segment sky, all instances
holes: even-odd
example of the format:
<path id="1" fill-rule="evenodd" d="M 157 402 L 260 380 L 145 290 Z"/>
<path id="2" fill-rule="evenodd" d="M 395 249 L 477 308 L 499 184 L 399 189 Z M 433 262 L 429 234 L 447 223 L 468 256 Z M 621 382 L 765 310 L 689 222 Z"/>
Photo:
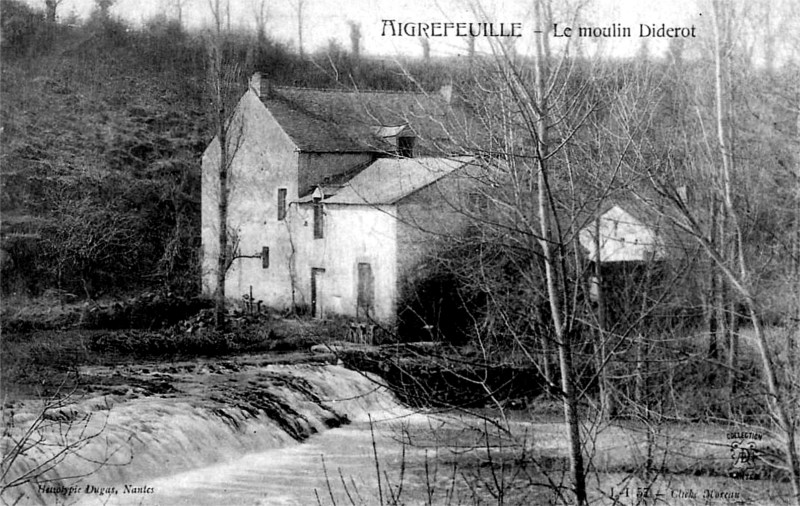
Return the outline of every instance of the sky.
<path id="1" fill-rule="evenodd" d="M 529 0 L 384 0 L 352 0 L 348 1 L 304 0 L 304 48 L 308 52 L 327 46 L 333 40 L 346 48 L 350 47 L 348 21 L 357 22 L 361 27 L 363 53 L 375 56 L 422 55 L 422 47 L 418 38 L 382 36 L 385 19 L 416 23 L 481 21 L 488 22 L 521 23 L 521 36 L 517 42 L 517 50 L 526 54 L 533 45 L 535 27 Z M 638 36 L 639 24 L 690 26 L 702 12 L 693 0 L 596 0 L 581 12 L 584 18 L 580 25 L 631 27 L 633 37 L 592 39 L 592 45 L 602 40 L 605 50 L 618 55 L 631 55 L 638 51 L 642 42 Z M 267 31 L 271 38 L 296 48 L 297 21 L 294 6 L 298 0 L 265 0 L 267 15 Z M 111 13 L 136 26 L 157 14 L 175 15 L 174 0 L 116 0 Z M 254 30 L 253 11 L 261 0 L 229 0 L 231 4 L 231 26 Z M 210 17 L 209 0 L 183 0 L 188 3 L 184 10 L 184 22 L 191 28 L 200 28 L 208 24 Z M 468 48 L 464 37 L 449 36 L 429 39 L 432 56 L 464 54 Z M 81 17 L 89 15 L 95 0 L 64 0 L 59 8 L 59 17 L 65 17 L 72 12 Z M 656 55 L 666 47 L 667 40 L 647 38 L 649 50 Z M 571 17 L 565 12 L 555 14 L 555 20 L 561 28 L 573 25 Z M 486 3 L 477 16 L 470 5 L 478 1 Z M 560 6 L 581 0 L 558 0 L 554 4 Z M 45 0 L 25 0 L 31 4 L 42 7 Z M 488 51 L 488 45 L 478 43 L 478 51 Z"/>

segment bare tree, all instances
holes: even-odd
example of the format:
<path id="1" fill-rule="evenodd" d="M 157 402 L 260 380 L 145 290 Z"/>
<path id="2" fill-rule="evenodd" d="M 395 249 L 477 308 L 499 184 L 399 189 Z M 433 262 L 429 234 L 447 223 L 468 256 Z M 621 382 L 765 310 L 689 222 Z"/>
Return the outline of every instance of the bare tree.
<path id="1" fill-rule="evenodd" d="M 128 457 L 124 463 L 112 463 L 128 452 L 123 449 L 130 439 L 113 444 L 104 436 L 108 420 L 108 415 L 99 425 L 90 414 L 79 415 L 74 411 L 75 391 L 65 392 L 62 384 L 56 393 L 42 401 L 33 418 L 25 422 L 16 421 L 14 412 L 4 401 L 0 413 L 4 429 L 0 443 L 0 498 L 4 504 L 20 504 L 25 497 L 35 497 L 40 494 L 35 488 L 44 484 L 87 477 L 99 472 L 107 465 L 122 465 L 131 461 Z M 83 470 L 72 475 L 64 471 L 62 465 L 69 469 L 75 461 L 81 461 Z M 92 458 L 93 448 L 99 445 L 105 447 L 101 458 Z"/>
<path id="2" fill-rule="evenodd" d="M 110 9 L 114 4 L 116 0 L 95 0 L 96 6 L 98 10 L 101 20 L 106 21 L 110 19 Z"/>
<path id="3" fill-rule="evenodd" d="M 511 358 L 539 366 L 562 402 L 569 443 L 571 502 L 587 503 L 586 468 L 592 468 L 589 435 L 580 429 L 587 411 L 576 409 L 581 401 L 591 405 L 590 387 L 581 379 L 587 372 L 608 393 L 624 381 L 604 372 L 625 367 L 630 394 L 620 393 L 622 409 L 638 407 L 648 432 L 645 469 L 650 480 L 655 463 L 652 451 L 660 415 L 649 399 L 656 375 L 652 363 L 669 370 L 682 361 L 674 356 L 657 356 L 657 341 L 643 321 L 672 287 L 657 285 L 658 269 L 649 266 L 640 279 L 626 287 L 631 294 L 624 309 L 632 321 L 626 325 L 615 324 L 603 307 L 603 279 L 610 276 L 599 256 L 593 266 L 600 287 L 599 302 L 593 315 L 581 295 L 586 265 L 575 242 L 576 231 L 595 220 L 600 209 L 615 191 L 640 192 L 640 197 L 663 222 L 672 224 L 706 252 L 707 262 L 695 267 L 714 284 L 706 303 L 721 334 L 715 334 L 719 357 L 727 342 L 731 371 L 736 367 L 736 302 L 743 301 L 755 324 L 768 399 L 785 443 L 786 468 L 796 476 L 792 398 L 796 395 L 768 344 L 757 313 L 764 304 L 757 291 L 758 272 L 748 262 L 746 238 L 747 201 L 737 193 L 734 125 L 724 51 L 715 51 L 716 73 L 703 89 L 714 93 L 714 111 L 697 112 L 702 105 L 684 101 L 677 106 L 701 116 L 691 128 L 680 124 L 684 138 L 701 131 L 699 144 L 706 142 L 714 148 L 701 153 L 695 144 L 677 142 L 669 149 L 659 140 L 657 156 L 647 152 L 648 135 L 672 134 L 670 125 L 659 124 L 657 103 L 665 99 L 663 76 L 609 61 L 614 76 L 604 81 L 600 64 L 579 58 L 587 67 L 575 68 L 569 59 L 554 59 L 548 46 L 547 30 L 543 30 L 534 58 L 514 57 L 510 48 L 495 44 L 491 71 L 482 76 L 472 75 L 480 92 L 464 99 L 488 132 L 480 154 L 490 169 L 476 177 L 479 191 L 491 205 L 492 212 L 463 212 L 473 220 L 473 232 L 460 245 L 475 252 L 463 269 L 464 284 L 485 296 L 491 308 L 470 314 L 479 358 L 488 362 L 501 344 L 514 351 Z M 696 184 L 705 190 L 703 206 L 692 205 L 687 192 L 678 192 L 681 183 L 652 168 L 667 171 L 657 160 L 669 160 L 669 170 L 680 173 L 678 157 L 714 159 Z M 489 401 L 500 407 L 504 401 L 486 380 L 470 376 L 468 380 L 485 388 Z M 552 19 L 545 1 L 534 3 L 536 20 Z M 549 370 L 548 345 L 557 351 L 560 374 Z M 669 339 L 686 345 L 692 338 L 671 328 Z M 670 51 L 677 67 L 683 63 L 683 49 L 675 43 Z M 542 329 L 547 336 L 539 346 L 530 335 Z M 450 268 L 465 257 L 438 259 Z M 601 391 L 601 414 L 613 411 L 607 404 Z M 654 194 L 659 194 L 668 206 L 653 204 Z M 461 140 L 460 146 L 467 152 L 471 142 Z M 587 343 L 587 329 L 597 338 Z M 519 299 L 530 307 L 520 311 Z M 511 272 L 513 283 L 501 278 Z M 625 353 L 626 362 L 613 363 Z M 673 113 L 683 119 L 686 111 Z M 640 66 L 659 66 L 652 61 Z"/>
<path id="4" fill-rule="evenodd" d="M 185 9 L 191 5 L 192 0 L 172 0 L 172 4 L 176 14 L 177 18 L 177 23 L 181 30 L 185 29 L 184 28 L 183 19 L 183 14 Z"/>
<path id="5" fill-rule="evenodd" d="M 430 42 L 429 38 L 425 37 L 420 37 L 419 40 L 422 50 L 422 57 L 425 62 L 430 61 Z"/>
<path id="6" fill-rule="evenodd" d="M 534 17 L 540 23 L 535 45 L 534 76 L 535 86 L 535 103 L 529 102 L 527 114 L 536 121 L 532 125 L 532 131 L 536 145 L 537 182 L 540 235 L 539 242 L 544 258 L 547 292 L 550 303 L 550 311 L 559 358 L 565 421 L 567 426 L 570 452 L 570 470 L 575 497 L 577 504 L 585 504 L 587 500 L 585 474 L 578 416 L 577 396 L 575 391 L 571 336 L 567 332 L 562 318 L 563 312 L 558 276 L 559 262 L 555 255 L 564 253 L 553 251 L 552 226 L 550 220 L 553 198 L 549 180 L 550 174 L 547 162 L 549 155 L 549 121 L 551 121 L 548 100 L 549 63 L 551 58 L 547 41 L 549 20 L 545 22 L 543 0 L 537 0 L 534 5 Z"/>
<path id="7" fill-rule="evenodd" d="M 709 86 L 712 92 L 713 108 L 709 115 L 712 123 L 707 127 L 701 115 L 699 122 L 709 147 L 710 167 L 704 181 L 710 208 L 706 210 L 693 205 L 670 176 L 653 169 L 647 170 L 647 176 L 658 195 L 658 202 L 642 194 L 641 199 L 653 207 L 664 209 L 664 215 L 697 243 L 709 261 L 713 286 L 712 299 L 707 302 L 714 306 L 715 330 L 718 338 L 710 342 L 713 347 L 728 345 L 729 385 L 733 385 L 737 369 L 738 338 L 736 301 L 740 302 L 752 327 L 753 340 L 761 370 L 765 399 L 783 447 L 783 468 L 788 472 L 795 503 L 800 505 L 800 460 L 797 447 L 796 381 L 786 363 L 775 351 L 776 344 L 769 339 L 763 313 L 765 308 L 763 291 L 758 285 L 764 281 L 765 274 L 759 267 L 748 240 L 766 241 L 764 237 L 753 238 L 756 217 L 749 196 L 737 190 L 750 175 L 741 168 L 748 163 L 747 158 L 738 155 L 737 140 L 743 134 L 746 124 L 734 117 L 737 98 L 733 93 L 736 85 L 736 72 L 748 67 L 749 56 L 738 54 L 742 68 L 735 69 L 737 51 L 743 50 L 734 46 L 732 37 L 736 24 L 734 5 L 712 0 L 710 4 L 712 39 L 711 52 L 714 70 Z M 790 248 L 774 238 L 765 237 L 769 248 Z M 751 146 L 766 142 L 762 133 L 751 138 Z M 782 199 L 779 188 L 772 186 L 773 199 Z M 750 109 L 755 108 L 753 102 L 746 104 Z M 760 250 L 766 244 L 758 244 Z"/>
<path id="8" fill-rule="evenodd" d="M 362 37 L 360 24 L 353 21 L 349 21 L 348 24 L 350 28 L 351 53 L 355 61 L 359 61 L 361 50 L 361 39 Z"/>
<path id="9" fill-rule="evenodd" d="M 220 0 L 209 0 L 214 22 L 213 30 L 208 41 L 209 66 L 208 83 L 213 111 L 213 118 L 218 149 L 218 159 L 216 165 L 217 229 L 217 240 L 216 284 L 214 296 L 215 304 L 215 322 L 218 327 L 224 325 L 226 306 L 225 282 L 227 273 L 235 256 L 235 241 L 231 241 L 232 236 L 228 221 L 230 169 L 236 153 L 236 147 L 241 140 L 241 132 L 232 132 L 228 92 L 237 80 L 238 69 L 225 62 L 225 39 L 222 29 L 222 24 L 224 12 Z"/>
<path id="10" fill-rule="evenodd" d="M 257 41 L 259 45 L 263 44 L 266 40 L 266 25 L 268 17 L 268 14 L 266 6 L 266 0 L 254 0 L 252 6 L 253 16 L 256 26 Z"/>
<path id="11" fill-rule="evenodd" d="M 298 53 L 301 59 L 304 57 L 303 34 L 303 23 L 304 11 L 306 0 L 292 0 L 292 5 L 295 11 L 297 22 L 297 41 Z"/>
<path id="12" fill-rule="evenodd" d="M 57 18 L 57 10 L 59 6 L 63 3 L 63 0 L 45 0 L 46 21 L 51 24 L 56 22 Z"/>
<path id="13" fill-rule="evenodd" d="M 732 286 L 743 298 L 753 324 L 769 396 L 769 402 L 785 438 L 787 464 L 789 468 L 796 502 L 800 506 L 800 456 L 797 449 L 795 424 L 791 417 L 786 395 L 779 380 L 770 346 L 766 338 L 756 298 L 749 285 L 755 274 L 748 265 L 744 244 L 742 226 L 737 207 L 734 202 L 732 187 L 732 174 L 734 170 L 734 161 L 732 148 L 729 144 L 733 123 L 727 113 L 728 108 L 725 90 L 724 71 L 723 37 L 730 36 L 724 32 L 721 8 L 718 0 L 712 0 L 712 20 L 714 31 L 716 122 L 718 146 L 722 163 L 723 199 L 734 237 L 733 256 L 739 268 L 731 268 L 725 260 L 724 253 L 713 249 L 707 241 L 702 241 L 704 247 Z"/>

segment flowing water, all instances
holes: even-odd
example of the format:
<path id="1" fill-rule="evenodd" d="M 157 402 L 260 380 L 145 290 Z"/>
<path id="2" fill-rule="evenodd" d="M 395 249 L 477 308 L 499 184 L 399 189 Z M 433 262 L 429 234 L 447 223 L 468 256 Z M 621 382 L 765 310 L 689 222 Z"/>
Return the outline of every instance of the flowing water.
<path id="1" fill-rule="evenodd" d="M 164 395 L 137 395 L 133 386 L 116 394 L 83 399 L 48 409 L 46 418 L 36 420 L 36 408 L 14 414 L 7 428 L 13 438 L 21 438 L 31 423 L 37 424 L 29 437 L 33 447 L 14 460 L 5 483 L 31 475 L 37 477 L 23 485 L 10 488 L 2 497 L 3 502 L 14 504 L 113 504 L 119 502 L 138 504 L 172 504 L 170 497 L 173 479 L 162 480 L 151 495 L 150 480 L 219 463 L 230 471 L 246 465 L 237 462 L 241 457 L 260 459 L 265 462 L 280 461 L 282 451 L 304 453 L 307 447 L 297 443 L 308 440 L 311 449 L 319 437 L 335 453 L 340 437 L 325 435 L 343 422 L 353 422 L 339 432 L 343 438 L 364 432 L 358 428 L 369 420 L 370 413 L 380 413 L 384 418 L 409 414 L 394 399 L 393 395 L 369 377 L 341 367 L 312 365 L 236 367 L 234 371 L 205 371 L 204 366 L 171 374 L 170 381 L 179 388 Z M 208 478 L 199 478 L 200 482 L 212 482 L 221 472 L 212 467 Z M 136 492 L 125 495 L 127 485 Z M 208 504 L 219 504 L 218 500 L 210 499 Z"/>
<path id="2" fill-rule="evenodd" d="M 134 484 L 153 492 L 148 494 L 126 494 L 123 487 L 117 495 L 101 497 L 83 496 L 78 504 L 164 505 L 213 506 L 226 504 L 249 505 L 311 505 L 320 503 L 327 505 L 349 505 L 348 491 L 356 504 L 380 504 L 373 454 L 373 438 L 380 452 L 378 461 L 388 475 L 396 477 L 402 454 L 401 445 L 392 439 L 392 432 L 385 423 L 377 422 L 372 425 L 362 421 L 316 435 L 300 445 L 247 455 L 232 462 L 207 467 L 167 477 Z M 406 452 L 408 465 L 418 464 L 423 457 Z M 347 491 L 342 484 L 342 477 L 347 485 Z M 388 486 L 384 477 L 381 484 Z"/>
<path id="3" fill-rule="evenodd" d="M 237 368 L 233 373 L 174 375 L 171 379 L 182 389 L 180 394 L 93 398 L 54 411 L 38 433 L 55 446 L 40 445 L 13 464 L 12 475 L 20 475 L 51 459 L 55 450 L 76 439 L 76 434 L 97 434 L 40 478 L 2 498 L 8 504 L 137 505 L 357 505 L 392 504 L 399 495 L 398 504 L 495 504 L 497 490 L 504 489 L 506 504 L 552 504 L 555 485 L 546 482 L 536 466 L 547 466 L 549 479 L 563 480 L 566 467 L 566 436 L 562 424 L 527 418 L 506 424 L 515 437 L 504 439 L 479 417 L 414 412 L 398 404 L 393 395 L 368 376 L 337 366 L 293 365 Z M 636 464 L 643 449 L 643 434 L 633 427 L 610 427 L 594 439 L 598 450 L 593 462 L 613 470 Z M 725 477 L 667 476 L 658 489 L 669 495 L 676 489 L 701 491 L 711 485 L 723 490 L 739 490 L 754 498 L 764 489 L 760 484 L 734 483 Z M 677 431 L 687 442 L 679 449 L 671 439 L 670 447 L 680 455 L 692 454 L 727 459 L 726 448 L 715 441 L 719 436 L 715 427 L 689 433 L 684 426 Z M 628 473 L 600 473 L 591 493 L 599 502 L 621 484 L 635 486 Z M 20 413 L 12 430 L 21 431 L 32 419 Z M 527 455 L 539 459 L 535 466 L 520 457 Z M 683 499 L 679 504 L 705 504 Z M 335 427 L 346 416 L 350 423 Z"/>

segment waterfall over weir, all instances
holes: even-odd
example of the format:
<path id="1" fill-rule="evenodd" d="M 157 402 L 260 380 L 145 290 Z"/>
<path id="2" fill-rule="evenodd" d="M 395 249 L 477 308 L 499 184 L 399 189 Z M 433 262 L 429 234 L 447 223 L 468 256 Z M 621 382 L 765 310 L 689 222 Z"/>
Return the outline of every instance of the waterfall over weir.
<path id="1" fill-rule="evenodd" d="M 2 499 L 10 504 L 173 504 L 158 493 L 168 483 L 176 483 L 170 476 L 213 465 L 236 468 L 235 460 L 248 457 L 264 459 L 270 450 L 293 446 L 329 429 L 353 422 L 353 427 L 365 424 L 367 420 L 407 415 L 407 411 L 396 402 L 393 395 L 373 378 L 339 366 L 301 364 L 297 365 L 237 366 L 232 370 L 217 366 L 198 374 L 197 365 L 175 368 L 168 374 L 143 369 L 136 374 L 154 381 L 171 380 L 161 393 L 142 395 L 135 381 L 108 395 L 78 400 L 50 409 L 29 438 L 37 444 L 16 458 L 5 479 L 6 483 L 27 475 L 36 477 L 21 485 L 7 489 Z M 35 414 L 19 413 L 14 417 L 11 430 L 19 438 L 36 420 Z M 343 437 L 354 431 L 349 427 L 340 430 Z"/>

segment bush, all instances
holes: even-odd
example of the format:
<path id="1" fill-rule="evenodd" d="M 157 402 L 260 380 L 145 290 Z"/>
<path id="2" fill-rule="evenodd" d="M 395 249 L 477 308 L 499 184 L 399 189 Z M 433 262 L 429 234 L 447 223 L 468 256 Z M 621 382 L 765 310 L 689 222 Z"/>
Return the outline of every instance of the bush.
<path id="1" fill-rule="evenodd" d="M 134 330 L 104 333 L 95 336 L 89 346 L 93 352 L 109 355 L 125 355 L 134 357 L 201 356 L 218 356 L 238 352 L 266 351 L 268 348 L 269 332 L 221 332 L 211 329 L 207 329 L 192 333 L 182 332 L 174 329 L 169 331 L 140 331 Z"/>
<path id="2" fill-rule="evenodd" d="M 82 327 L 92 329 L 159 329 L 172 326 L 211 306 L 210 300 L 196 297 L 182 296 L 168 292 L 146 292 L 134 298 L 122 303 L 118 302 L 105 307 L 97 306 L 85 312 L 81 323 Z"/>
<path id="3" fill-rule="evenodd" d="M 410 406 L 419 407 L 494 407 L 498 398 L 510 407 L 524 407 L 545 390 L 545 382 L 536 367 L 521 367 L 505 364 L 489 364 L 468 360 L 463 356 L 439 347 L 433 348 L 410 344 L 400 348 L 393 347 L 388 351 L 342 350 L 340 357 L 345 365 L 356 370 L 370 372 L 381 376 L 401 401 Z"/>
<path id="4" fill-rule="evenodd" d="M 0 31 L 2 31 L 2 50 L 17 55 L 29 55 L 47 49 L 44 27 L 45 27 L 45 17 L 43 12 L 33 9 L 25 3 L 14 0 L 1 0 L 0 5 Z"/>
<path id="5" fill-rule="evenodd" d="M 471 294 L 456 276 L 444 273 L 435 273 L 418 280 L 404 291 L 399 305 L 398 320 L 398 333 L 401 340 L 408 342 L 418 341 L 441 340 L 454 344 L 463 344 L 469 339 L 475 316 L 483 311 L 483 297 L 479 294 Z"/>

